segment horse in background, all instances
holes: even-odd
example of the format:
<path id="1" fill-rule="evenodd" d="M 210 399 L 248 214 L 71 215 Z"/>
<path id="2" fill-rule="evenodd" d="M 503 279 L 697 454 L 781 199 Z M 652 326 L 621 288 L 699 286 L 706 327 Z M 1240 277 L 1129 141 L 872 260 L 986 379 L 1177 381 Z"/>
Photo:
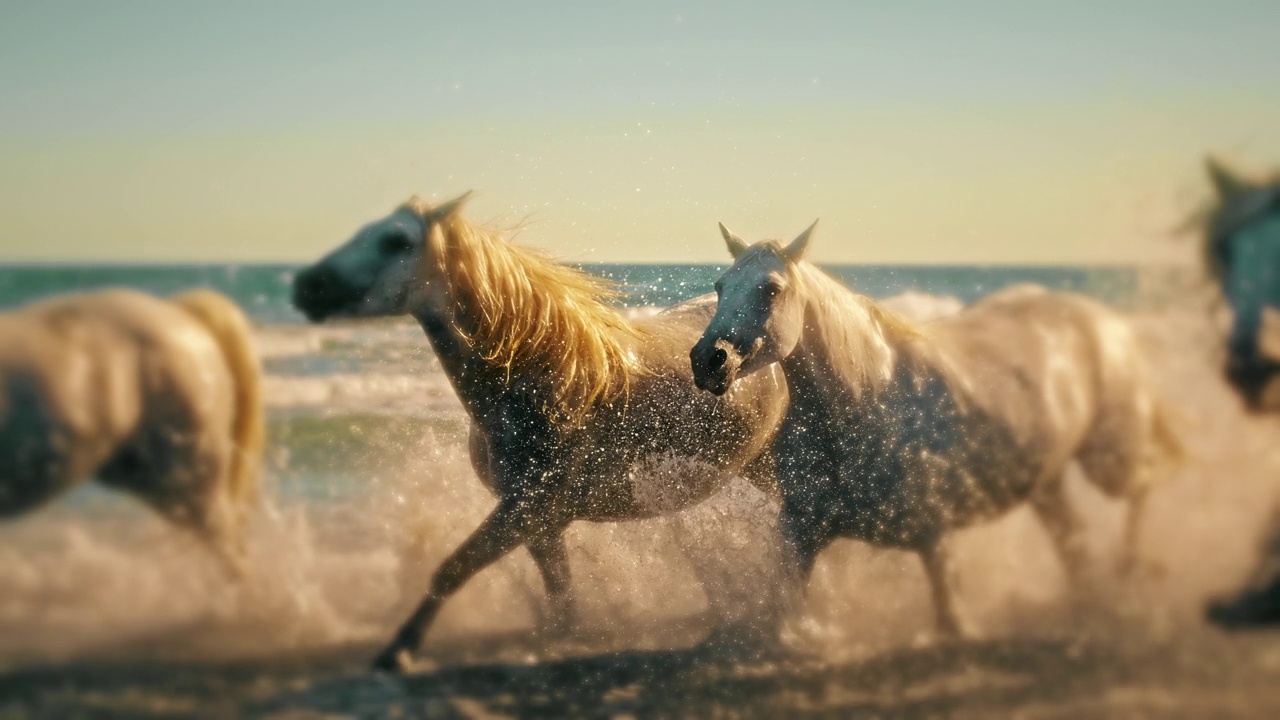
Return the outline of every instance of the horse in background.
<path id="1" fill-rule="evenodd" d="M 1233 317 L 1228 339 L 1224 375 L 1251 412 L 1274 413 L 1280 410 L 1280 172 L 1264 179 L 1247 179 L 1210 157 L 1205 168 L 1216 193 L 1216 203 L 1206 213 L 1204 225 L 1204 255 L 1210 276 L 1217 282 Z M 1280 510 L 1278 506 L 1262 544 L 1259 563 L 1241 591 L 1231 598 L 1211 602 L 1206 613 L 1209 620 L 1224 627 L 1243 627 L 1280 624 Z"/>
<path id="2" fill-rule="evenodd" d="M 1136 557 L 1140 514 L 1148 491 L 1161 480 L 1163 466 L 1180 451 L 1147 374 L 1137 339 L 1125 320 L 1091 299 L 1027 285 L 1003 290 L 949 316 L 916 327 L 852 291 L 804 260 L 813 226 L 785 246 L 773 240 L 750 245 L 721 225 L 734 264 L 717 280 L 718 310 L 689 356 L 698 386 L 720 397 L 764 369 L 781 364 L 792 396 L 787 415 L 773 445 L 783 503 L 780 523 L 797 592 L 807 584 L 817 554 L 836 538 L 846 537 L 916 552 L 922 560 L 931 589 L 938 628 L 946 635 L 964 635 L 969 629 L 955 600 L 945 539 L 948 531 L 998 516 L 1028 502 L 1044 523 L 1070 576 L 1079 576 L 1084 558 L 1075 516 L 1064 493 L 1064 471 L 1071 460 L 1078 462 L 1091 482 L 1109 496 L 1129 499 L 1130 506 L 1121 564 L 1131 568 Z"/>
<path id="3" fill-rule="evenodd" d="M 1214 159 L 1208 159 L 1207 172 L 1216 192 L 1218 202 L 1208 211 L 1205 226 L 1204 255 L 1208 272 L 1218 284 L 1234 316 L 1227 343 L 1226 378 L 1252 411 L 1280 411 L 1280 176 L 1258 181 L 1242 178 Z"/>
<path id="4" fill-rule="evenodd" d="M 210 290 L 194 290 L 164 300 L 132 290 L 115 289 L 52 297 L 0 315 L 0 517 L 13 517 L 31 510 L 88 478 L 137 496 L 175 525 L 196 533 L 239 577 L 245 558 L 243 524 L 257 496 L 264 441 L 264 424 L 260 393 L 261 372 L 246 318 L 231 300 Z"/>
<path id="5" fill-rule="evenodd" d="M 467 195 L 436 207 L 415 197 L 388 216 L 366 225 L 348 242 L 296 276 L 294 304 L 311 319 L 410 315 L 418 320 L 471 420 L 470 456 L 477 475 L 499 501 L 477 530 L 435 571 L 424 599 L 373 663 L 378 669 L 403 670 L 410 664 L 442 604 L 474 574 L 524 544 L 545 581 L 553 622 L 562 626 L 571 614 L 570 571 L 563 533 L 574 520 L 602 522 L 647 518 L 680 511 L 710 497 L 737 475 L 776 495 L 769 445 L 783 417 L 788 395 L 779 368 L 763 368 L 729 395 L 716 399 L 694 388 L 686 352 L 714 313 L 714 297 L 695 298 L 638 323 L 628 320 L 615 308 L 616 291 L 604 280 L 554 262 L 537 251 L 509 243 L 500 234 L 471 225 L 459 215 Z"/>

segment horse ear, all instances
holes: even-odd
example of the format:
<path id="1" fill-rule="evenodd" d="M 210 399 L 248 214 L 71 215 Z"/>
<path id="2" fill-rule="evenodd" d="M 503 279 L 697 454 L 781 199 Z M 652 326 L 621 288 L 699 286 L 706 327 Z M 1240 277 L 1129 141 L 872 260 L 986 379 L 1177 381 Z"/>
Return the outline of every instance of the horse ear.
<path id="1" fill-rule="evenodd" d="M 718 223 L 719 228 L 729 251 L 732 257 L 736 259 L 744 253 L 749 248 L 749 244 L 727 228 L 723 223 Z"/>
<path id="2" fill-rule="evenodd" d="M 1228 198 L 1246 191 L 1250 188 L 1249 184 L 1229 171 L 1220 161 L 1210 155 L 1206 160 L 1206 168 L 1211 181 L 1220 198 Z"/>
<path id="3" fill-rule="evenodd" d="M 471 196 L 474 192 L 469 190 L 458 197 L 454 199 L 441 204 L 431 209 L 430 214 L 431 219 L 436 221 L 444 219 L 453 215 L 459 210 Z"/>
<path id="4" fill-rule="evenodd" d="M 791 242 L 784 250 L 784 255 L 789 261 L 794 262 L 801 260 L 806 252 L 811 235 L 819 220 L 815 220 L 812 224 Z"/>

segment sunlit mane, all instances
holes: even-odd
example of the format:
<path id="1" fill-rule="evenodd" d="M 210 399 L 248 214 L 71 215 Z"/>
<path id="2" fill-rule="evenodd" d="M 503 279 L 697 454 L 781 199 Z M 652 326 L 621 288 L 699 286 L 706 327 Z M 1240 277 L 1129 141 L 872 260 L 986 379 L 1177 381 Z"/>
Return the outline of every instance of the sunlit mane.
<path id="1" fill-rule="evenodd" d="M 920 331 L 900 316 L 876 304 L 872 299 L 854 292 L 809 263 L 799 262 L 791 265 L 792 275 L 808 298 L 810 311 L 828 316 L 824 321 L 807 328 L 808 332 L 826 333 L 821 340 L 828 346 L 832 358 L 844 358 L 848 362 L 838 362 L 833 369 L 843 375 L 849 387 L 856 392 L 866 390 L 874 393 L 885 386 L 892 378 L 896 359 L 906 344 L 920 337 Z"/>
<path id="2" fill-rule="evenodd" d="M 514 375 L 539 379 L 549 388 L 548 404 L 562 422 L 580 423 L 594 403 L 626 399 L 633 376 L 645 371 L 631 347 L 644 331 L 622 317 L 610 302 L 620 294 L 609 281 L 557 263 L 539 251 L 509 243 L 496 232 L 472 226 L 455 213 L 440 222 L 440 233 L 430 233 L 430 246 L 423 258 L 436 258 L 445 270 L 451 296 L 471 323 L 461 330 L 486 360 Z M 406 206 L 421 216 L 429 216 L 431 208 L 416 198 Z"/>

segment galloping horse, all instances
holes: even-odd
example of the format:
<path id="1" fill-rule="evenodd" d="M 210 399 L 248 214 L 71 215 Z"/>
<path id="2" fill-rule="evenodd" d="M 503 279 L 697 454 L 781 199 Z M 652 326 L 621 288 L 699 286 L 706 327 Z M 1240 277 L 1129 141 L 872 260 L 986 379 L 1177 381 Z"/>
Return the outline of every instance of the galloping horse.
<path id="1" fill-rule="evenodd" d="M 1130 564 L 1136 552 L 1137 518 L 1163 459 L 1178 448 L 1147 378 L 1136 338 L 1123 319 L 1087 298 L 1024 285 L 997 293 L 956 314 L 915 328 L 803 261 L 812 226 L 787 246 L 769 240 L 751 246 L 720 225 L 735 264 L 717 280 L 717 313 L 690 354 L 697 384 L 720 396 L 774 363 L 781 363 L 791 394 L 788 413 L 773 445 L 783 502 L 780 523 L 797 583 L 806 583 L 818 551 L 840 536 L 918 552 L 931 585 L 938 626 L 945 634 L 962 634 L 966 627 L 949 585 L 945 532 L 1003 513 L 1028 501 L 1045 524 L 1069 573 L 1078 574 L 1083 560 L 1075 518 L 1064 495 L 1063 471 L 1073 458 L 1104 493 L 1131 499 L 1124 559 Z"/>
<path id="2" fill-rule="evenodd" d="M 1211 274 L 1221 287 L 1223 295 L 1234 315 L 1227 345 L 1226 377 L 1252 412 L 1280 412 L 1280 173 L 1262 181 L 1246 180 L 1210 158 L 1206 167 L 1217 194 L 1217 204 L 1208 213 L 1205 231 L 1205 257 Z M 1212 621 L 1227 627 L 1280 624 L 1280 507 L 1277 511 L 1260 551 L 1259 563 L 1245 589 L 1232 598 L 1211 603 L 1206 614 Z"/>
<path id="3" fill-rule="evenodd" d="M 679 304 L 644 322 L 630 323 L 610 303 L 615 293 L 605 281 L 564 266 L 466 222 L 458 215 L 465 196 L 435 207 L 415 197 L 388 216 L 363 227 L 350 241 L 295 278 L 295 303 L 313 322 L 336 316 L 411 315 L 419 321 L 472 421 L 469 452 L 478 477 L 499 499 L 486 521 L 436 570 L 425 598 L 374 663 L 380 669 L 405 669 L 443 602 L 474 574 L 522 544 L 527 547 L 541 573 L 558 623 L 570 615 L 570 574 L 562 532 L 575 520 L 612 521 L 652 517 L 686 508 L 712 495 L 737 474 L 768 490 L 774 488 L 768 446 L 783 416 L 788 394 L 779 369 L 766 367 L 729 396 L 714 399 L 694 388 L 685 353 L 715 310 L 710 296 Z"/>
<path id="4" fill-rule="evenodd" d="M 264 431 L 260 392 L 260 366 L 253 350 L 248 322 L 234 302 L 210 290 L 195 290 L 165 300 L 123 289 L 53 297 L 0 315 L 0 517 L 19 515 L 92 476 L 108 486 L 136 494 L 169 520 L 196 533 L 238 574 L 243 564 L 242 526 L 250 506 L 257 497 Z"/>

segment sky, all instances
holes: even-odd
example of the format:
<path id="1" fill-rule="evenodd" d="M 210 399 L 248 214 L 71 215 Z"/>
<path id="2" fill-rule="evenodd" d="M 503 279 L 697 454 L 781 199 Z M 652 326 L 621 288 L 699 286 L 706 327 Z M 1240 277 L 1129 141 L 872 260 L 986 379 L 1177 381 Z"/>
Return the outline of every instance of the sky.
<path id="1" fill-rule="evenodd" d="M 1209 151 L 1256 172 L 1280 163 L 1280 2 L 774 2 L 255 2 L 0 0 L 0 261 L 304 261 L 316 258 L 414 194 L 442 199 L 476 189 L 467 217 L 480 222 L 524 226 L 518 238 L 572 261 L 719 262 L 727 259 L 715 225 L 721 220 L 745 238 L 790 237 L 821 217 L 812 248 L 818 261 L 882 263 L 1087 263 L 1182 262 L 1194 255 L 1189 243 L 1170 240 L 1174 226 L 1206 196 L 1202 160 Z"/>

